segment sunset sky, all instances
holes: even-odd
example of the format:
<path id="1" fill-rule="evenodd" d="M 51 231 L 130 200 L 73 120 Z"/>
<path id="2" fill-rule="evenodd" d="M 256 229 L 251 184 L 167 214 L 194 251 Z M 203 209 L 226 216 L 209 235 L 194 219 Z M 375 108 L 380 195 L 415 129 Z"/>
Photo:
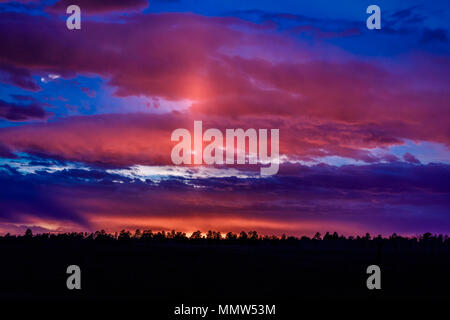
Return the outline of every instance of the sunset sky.
<path id="1" fill-rule="evenodd" d="M 23 233 L 27 227 L 40 232 L 92 231 L 102 229 L 112 232 L 128 229 L 176 230 L 189 233 L 196 230 L 241 231 L 255 230 L 262 234 L 312 235 L 316 232 L 336 231 L 348 235 L 371 233 L 415 235 L 426 232 L 450 234 L 450 5 L 448 1 L 323 1 L 254 1 L 138 0 L 0 1 L 0 233 Z M 171 133 L 179 127 L 193 131 L 193 120 L 202 120 L 204 128 L 280 128 L 280 168 L 277 175 L 262 178 L 256 165 L 210 166 L 173 166 L 170 156 L 172 148 Z M 81 7 L 81 30 L 68 30 L 66 9 L 72 3 Z M 381 30 L 368 30 L 366 7 L 376 3 L 381 9 Z"/>

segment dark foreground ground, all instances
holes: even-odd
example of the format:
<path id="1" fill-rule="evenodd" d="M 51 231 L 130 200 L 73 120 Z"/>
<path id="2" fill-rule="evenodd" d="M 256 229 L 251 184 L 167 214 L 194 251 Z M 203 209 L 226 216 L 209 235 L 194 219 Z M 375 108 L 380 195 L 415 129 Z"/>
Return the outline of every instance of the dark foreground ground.
<path id="1" fill-rule="evenodd" d="M 240 241 L 159 241 L 105 241 L 70 239 L 27 239 L 23 237 L 7 241 L 0 239 L 0 276 L 1 282 L 0 297 L 7 298 L 71 299 L 75 297 L 90 299 L 155 299 L 159 300 L 188 299 L 199 299 L 204 300 L 233 298 L 278 299 L 288 298 L 317 299 L 367 299 L 375 294 L 366 288 L 366 267 L 373 264 L 380 265 L 382 273 L 382 290 L 376 294 L 381 299 L 430 299 L 450 297 L 450 252 L 448 246 L 416 243 L 392 246 L 388 239 L 378 246 L 376 240 L 286 241 Z M 66 290 L 66 267 L 73 264 L 79 265 L 82 271 L 82 290 L 78 292 Z"/>
<path id="2" fill-rule="evenodd" d="M 144 300 L 156 306 L 163 306 L 169 311 L 178 304 L 241 303 L 273 304 L 298 302 L 334 300 L 339 301 L 373 301 L 377 303 L 388 300 L 450 300 L 450 259 L 448 242 L 397 242 L 390 240 L 332 240 L 258 241 L 170 240 L 158 241 L 61 239 L 22 238 L 0 239 L 0 300 L 56 300 L 61 301 L 84 300 Z M 68 290 L 66 286 L 66 267 L 74 264 L 81 267 L 82 290 Z M 381 290 L 368 290 L 366 286 L 366 267 L 375 263 L 381 267 Z"/>

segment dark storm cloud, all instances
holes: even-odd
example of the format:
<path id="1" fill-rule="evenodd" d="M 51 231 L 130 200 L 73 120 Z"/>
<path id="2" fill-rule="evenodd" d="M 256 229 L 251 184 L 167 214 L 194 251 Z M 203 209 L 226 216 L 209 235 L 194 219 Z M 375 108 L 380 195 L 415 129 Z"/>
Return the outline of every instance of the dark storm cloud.
<path id="1" fill-rule="evenodd" d="M 15 66 L 10 64 L 3 63 L 2 64 L 0 60 L 0 83 L 10 84 L 26 90 L 36 91 L 40 90 L 40 86 L 31 78 L 31 73 L 28 69 Z M 6 30 L 3 32 L 7 32 Z"/>
<path id="2" fill-rule="evenodd" d="M 2 191 L 0 194 L 0 222 L 16 222 L 25 221 L 31 217 L 33 218 L 57 220 L 62 221 L 71 221 L 83 226 L 88 226 L 88 221 L 77 214 L 71 207 L 66 205 L 64 201 L 60 201 L 46 186 L 47 181 L 40 179 L 36 176 L 22 175 L 10 167 L 3 165 L 0 169 L 0 188 Z"/>
<path id="3" fill-rule="evenodd" d="M 26 121 L 36 119 L 45 119 L 50 115 L 45 110 L 42 105 L 37 103 L 25 104 L 20 104 L 8 102 L 0 100 L 0 118 L 2 118 L 11 121 Z"/>

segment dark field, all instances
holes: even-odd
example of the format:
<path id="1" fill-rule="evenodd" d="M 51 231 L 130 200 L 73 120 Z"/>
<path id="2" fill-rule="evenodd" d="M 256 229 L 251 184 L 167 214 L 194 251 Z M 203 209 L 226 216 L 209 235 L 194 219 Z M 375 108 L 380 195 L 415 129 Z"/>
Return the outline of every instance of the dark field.
<path id="1" fill-rule="evenodd" d="M 201 302 L 250 301 L 269 303 L 298 300 L 365 300 L 369 299 L 384 300 L 410 299 L 419 300 L 450 300 L 450 270 L 449 239 L 434 237 L 415 239 L 396 238 L 386 239 L 352 239 L 339 238 L 324 240 L 301 239 L 236 239 L 226 240 L 174 238 L 154 238 L 146 239 L 100 237 L 96 239 L 73 235 L 53 237 L 38 236 L 0 238 L 1 261 L 0 266 L 0 296 L 2 300 L 18 299 L 61 300 L 84 299 L 92 300 L 125 299 L 135 299 L 168 302 Z M 81 267 L 82 290 L 67 290 L 66 285 L 66 267 L 74 264 Z M 366 286 L 366 267 L 374 263 L 381 267 L 381 290 L 368 290 Z"/>

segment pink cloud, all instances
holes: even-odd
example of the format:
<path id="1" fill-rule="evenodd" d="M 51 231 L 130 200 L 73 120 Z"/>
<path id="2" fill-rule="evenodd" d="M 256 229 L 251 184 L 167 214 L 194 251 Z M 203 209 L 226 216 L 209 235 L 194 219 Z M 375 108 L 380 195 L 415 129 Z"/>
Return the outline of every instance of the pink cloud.
<path id="1" fill-rule="evenodd" d="M 42 70 L 58 73 L 67 78 L 77 74 L 96 74 L 108 80 L 110 85 L 116 88 L 115 95 L 159 97 L 169 100 L 191 100 L 193 104 L 187 113 L 187 118 L 204 120 L 221 127 L 227 125 L 245 127 L 279 127 L 282 133 L 281 151 L 295 158 L 305 159 L 319 156 L 336 155 L 369 161 L 376 161 L 367 149 L 400 144 L 405 139 L 450 143 L 448 103 L 450 99 L 449 91 L 435 91 L 430 84 L 440 81 L 447 84 L 448 59 L 428 60 L 425 65 L 418 63 L 418 67 L 428 70 L 424 75 L 388 69 L 373 62 L 363 61 L 349 55 L 342 59 L 316 59 L 314 50 L 283 34 L 266 33 L 267 27 L 232 18 L 216 18 L 185 14 L 136 15 L 127 19 L 127 24 L 87 21 L 80 32 L 69 32 L 59 20 L 27 16 L 27 23 L 23 24 L 16 14 L 3 13 L 0 25 L 0 39 L 3 45 L 0 55 L 0 60 L 9 66 L 32 73 Z M 120 120 L 101 116 L 100 124 L 84 119 L 73 119 L 43 127 L 36 126 L 1 132 L 0 139 L 15 148 L 24 149 L 33 146 L 41 151 L 85 161 L 108 161 L 113 158 L 119 163 L 147 163 L 155 161 L 165 164 L 170 146 L 166 140 L 173 128 L 167 127 L 155 133 L 143 125 L 133 125 L 127 115 Z M 291 59 L 272 59 L 264 54 L 267 47 L 276 47 Z M 157 148 L 148 140 L 162 139 Z M 90 139 L 82 132 L 90 132 L 96 139 Z"/>

